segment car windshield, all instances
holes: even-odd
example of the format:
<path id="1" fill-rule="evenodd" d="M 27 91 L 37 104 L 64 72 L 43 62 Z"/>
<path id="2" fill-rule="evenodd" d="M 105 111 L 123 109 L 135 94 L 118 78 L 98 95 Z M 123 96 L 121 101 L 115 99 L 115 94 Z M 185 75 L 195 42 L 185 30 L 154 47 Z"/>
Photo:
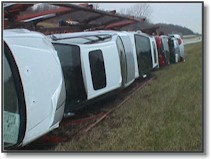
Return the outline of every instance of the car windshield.
<path id="1" fill-rule="evenodd" d="M 13 146 L 17 145 L 23 137 L 24 133 L 23 131 L 24 131 L 22 126 L 25 125 L 25 120 L 23 120 L 23 111 L 25 104 L 23 101 L 21 89 L 18 87 L 22 84 L 18 83 L 17 77 L 18 71 L 16 70 L 14 71 L 15 67 L 16 67 L 12 58 L 11 52 L 10 51 L 6 44 L 4 46 L 4 57 L 3 55 L 4 72 L 3 76 L 4 80 L 4 100 L 3 123 L 4 127 L 3 128 L 3 136 L 4 148 L 6 149 Z"/>
<path id="2" fill-rule="evenodd" d="M 85 100 L 86 100 L 87 97 L 83 80 L 83 78 L 81 66 L 80 49 L 78 46 L 74 45 L 69 45 L 57 43 L 53 43 L 53 45 L 55 48 L 58 54 L 59 59 L 61 64 L 64 77 L 66 92 L 67 95 L 66 100 L 65 113 L 71 110 L 73 106 L 74 106 Z"/>

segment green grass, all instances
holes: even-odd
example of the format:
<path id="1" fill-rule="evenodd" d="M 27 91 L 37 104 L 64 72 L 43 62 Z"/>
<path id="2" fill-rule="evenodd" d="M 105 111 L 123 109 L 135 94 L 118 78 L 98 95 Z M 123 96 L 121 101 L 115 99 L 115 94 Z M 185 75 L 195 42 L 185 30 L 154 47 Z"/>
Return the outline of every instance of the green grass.
<path id="1" fill-rule="evenodd" d="M 117 110 L 116 110 L 103 121 L 88 133 L 74 139 L 67 143 L 62 143 L 55 147 L 55 151 L 202 151 L 202 69 L 202 46 L 201 42 L 196 44 L 188 45 L 185 47 L 186 57 L 186 62 L 170 65 L 153 73 L 158 77 L 156 79 L 137 93 L 128 101 Z"/>

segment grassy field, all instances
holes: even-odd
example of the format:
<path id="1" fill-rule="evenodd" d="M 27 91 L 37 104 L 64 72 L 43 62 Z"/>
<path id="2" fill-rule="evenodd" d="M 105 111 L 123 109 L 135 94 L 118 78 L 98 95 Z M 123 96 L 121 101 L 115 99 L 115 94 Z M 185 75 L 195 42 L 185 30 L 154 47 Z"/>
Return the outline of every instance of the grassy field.
<path id="1" fill-rule="evenodd" d="M 75 138 L 69 142 L 60 144 L 54 149 L 57 151 L 202 151 L 203 144 L 202 137 L 202 106 L 202 43 L 198 43 L 185 46 L 186 58 L 186 62 L 174 64 L 154 72 L 157 78 L 150 84 L 146 86 L 123 105 L 88 133 L 83 135 L 79 138 Z"/>

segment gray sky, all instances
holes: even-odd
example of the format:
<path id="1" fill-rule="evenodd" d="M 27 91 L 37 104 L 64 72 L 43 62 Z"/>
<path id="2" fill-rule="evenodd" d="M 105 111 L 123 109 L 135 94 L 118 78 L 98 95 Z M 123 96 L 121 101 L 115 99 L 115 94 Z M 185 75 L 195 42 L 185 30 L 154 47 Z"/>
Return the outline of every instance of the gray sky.
<path id="1" fill-rule="evenodd" d="M 149 18 L 151 22 L 156 23 L 161 23 L 174 24 L 186 27 L 197 33 L 202 33 L 202 4 L 200 3 L 148 3 L 151 7 L 152 11 L 150 18 Z M 120 11 L 121 8 L 128 8 L 135 4 L 133 3 L 97 3 L 100 5 L 100 9 L 109 10 L 115 10 Z"/>

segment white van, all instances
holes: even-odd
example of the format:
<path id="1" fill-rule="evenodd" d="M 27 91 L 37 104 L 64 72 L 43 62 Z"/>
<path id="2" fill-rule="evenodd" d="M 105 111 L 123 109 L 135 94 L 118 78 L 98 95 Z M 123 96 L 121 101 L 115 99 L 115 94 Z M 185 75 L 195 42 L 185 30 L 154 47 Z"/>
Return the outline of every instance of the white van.
<path id="1" fill-rule="evenodd" d="M 184 47 L 184 43 L 180 35 L 178 34 L 169 34 L 169 37 L 173 37 L 177 39 L 179 46 L 180 53 L 180 57 L 179 61 L 185 61 L 185 56 Z"/>
<path id="2" fill-rule="evenodd" d="M 64 76 L 67 96 L 66 101 L 65 111 L 65 115 L 72 111 L 79 109 L 83 106 L 92 101 L 97 99 L 97 97 L 101 97 L 121 88 L 123 85 L 123 79 L 122 72 L 127 73 L 125 70 L 121 70 L 120 60 L 120 56 L 114 36 L 107 34 L 99 34 L 95 35 L 90 33 L 81 35 L 82 33 L 73 37 L 74 33 L 71 33 L 72 38 L 67 34 L 53 35 L 54 39 L 52 43 L 58 53 L 58 56 L 60 60 Z"/>
<path id="3" fill-rule="evenodd" d="M 180 60 L 180 49 L 179 44 L 177 38 L 171 37 L 169 37 L 168 41 L 170 53 L 170 62 L 173 63 L 178 63 Z"/>

